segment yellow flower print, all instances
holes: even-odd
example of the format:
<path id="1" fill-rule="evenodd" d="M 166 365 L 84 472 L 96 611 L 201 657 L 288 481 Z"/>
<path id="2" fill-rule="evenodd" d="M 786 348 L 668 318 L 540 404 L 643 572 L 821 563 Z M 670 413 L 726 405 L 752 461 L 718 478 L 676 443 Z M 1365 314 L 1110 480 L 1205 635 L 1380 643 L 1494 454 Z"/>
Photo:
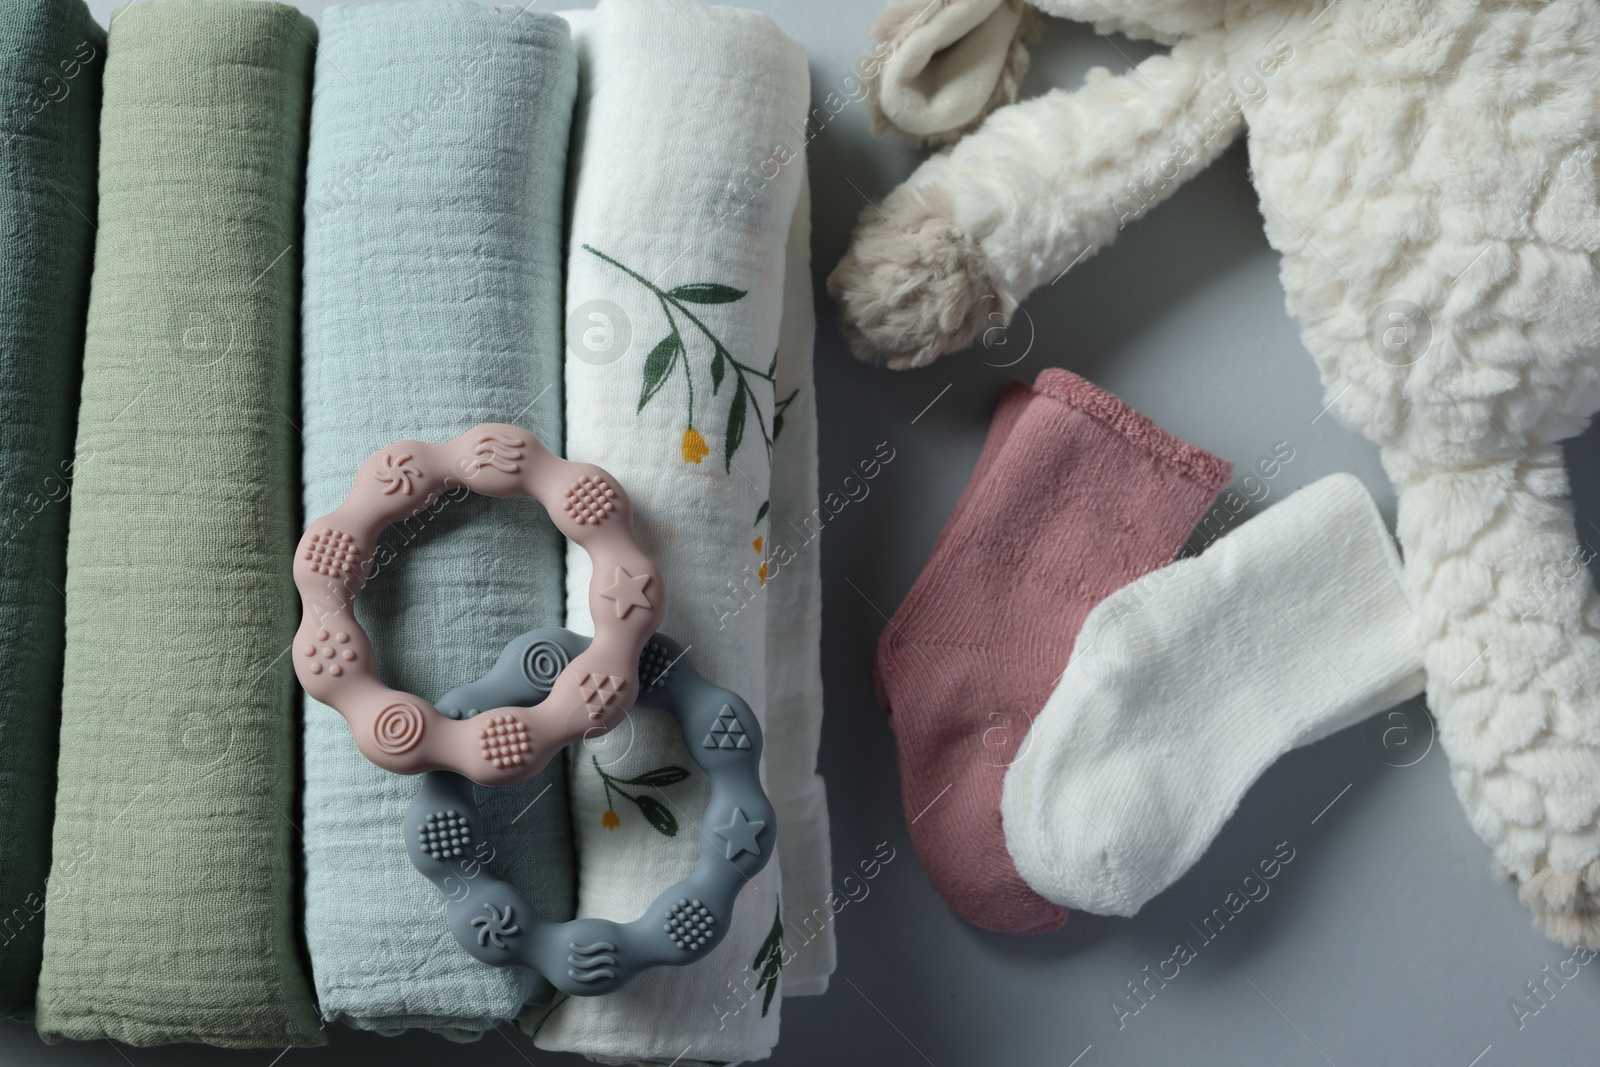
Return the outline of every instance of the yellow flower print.
<path id="1" fill-rule="evenodd" d="M 709 453 L 709 448 L 703 436 L 697 429 L 691 427 L 684 432 L 681 443 L 681 452 L 685 462 L 698 465 Z"/>
<path id="2" fill-rule="evenodd" d="M 621 823 L 620 815 L 613 809 L 613 793 L 634 804 L 649 825 L 664 837 L 675 837 L 680 830 L 676 818 L 668 807 L 653 797 L 644 793 L 628 793 L 622 786 L 636 786 L 659 790 L 686 780 L 691 775 L 687 769 L 673 765 L 661 766 L 629 778 L 614 777 L 601 768 L 597 758 L 592 756 L 591 760 L 594 770 L 604 785 L 608 807 L 602 814 L 602 825 L 609 830 L 616 829 Z"/>

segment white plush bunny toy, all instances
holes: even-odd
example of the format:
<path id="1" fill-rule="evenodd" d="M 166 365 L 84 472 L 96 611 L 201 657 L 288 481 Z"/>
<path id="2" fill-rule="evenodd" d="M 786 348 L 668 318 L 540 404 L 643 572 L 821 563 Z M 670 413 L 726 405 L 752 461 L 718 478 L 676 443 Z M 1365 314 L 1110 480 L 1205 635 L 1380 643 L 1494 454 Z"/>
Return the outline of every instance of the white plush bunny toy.
<path id="1" fill-rule="evenodd" d="M 1327 402 L 1343 421 L 1377 443 L 1397 492 L 1408 587 L 1426 646 L 1428 697 L 1466 814 L 1553 939 L 1600 949 L 1600 603 L 1584 565 L 1592 554 L 1576 533 L 1559 442 L 1580 432 L 1600 403 L 1600 194 L 1600 0 L 1036 0 L 1041 11 L 1172 46 L 1121 76 L 1094 70 L 1083 87 L 987 111 L 1014 96 L 1035 16 L 1017 0 L 893 0 L 878 23 L 878 120 L 914 138 L 957 143 L 929 160 L 864 218 L 829 283 L 856 353 L 903 369 L 965 347 L 1036 288 L 1082 261 L 1247 133 L 1251 168 L 1291 311 L 1320 370 Z"/>

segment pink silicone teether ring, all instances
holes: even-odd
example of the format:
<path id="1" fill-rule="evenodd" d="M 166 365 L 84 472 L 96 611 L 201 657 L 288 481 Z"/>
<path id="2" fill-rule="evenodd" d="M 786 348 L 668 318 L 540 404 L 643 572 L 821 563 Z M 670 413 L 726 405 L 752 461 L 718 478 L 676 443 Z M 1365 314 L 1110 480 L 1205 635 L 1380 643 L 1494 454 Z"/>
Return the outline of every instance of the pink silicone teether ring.
<path id="1" fill-rule="evenodd" d="M 666 611 L 662 574 L 634 541 L 630 500 L 617 482 L 600 467 L 556 458 L 529 431 L 507 424 L 483 424 L 444 444 L 399 441 L 374 453 L 359 469 L 349 496 L 337 509 L 311 523 L 295 550 L 293 572 L 304 610 L 291 655 L 305 691 L 344 715 L 362 754 L 379 766 L 402 775 L 449 769 L 487 786 L 529 779 L 569 743 L 610 730 L 633 706 L 639 691 L 638 662 L 643 645 L 658 628 Z M 588 597 L 596 629 L 593 643 L 564 668 L 545 699 L 533 707 L 503 706 L 467 719 L 451 719 L 415 695 L 387 688 L 376 677 L 373 649 L 352 611 L 355 597 L 370 576 L 379 535 L 388 524 L 414 516 L 446 493 L 463 487 L 490 497 L 531 496 L 545 507 L 560 532 L 587 551 L 595 567 Z"/>

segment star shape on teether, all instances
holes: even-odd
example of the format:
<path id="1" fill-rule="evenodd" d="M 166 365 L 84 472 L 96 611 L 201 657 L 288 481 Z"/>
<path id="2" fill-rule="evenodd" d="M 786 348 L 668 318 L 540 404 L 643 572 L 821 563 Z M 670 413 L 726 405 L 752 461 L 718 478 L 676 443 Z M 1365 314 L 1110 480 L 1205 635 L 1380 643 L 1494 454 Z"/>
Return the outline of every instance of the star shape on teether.
<path id="1" fill-rule="evenodd" d="M 760 856 L 761 852 L 757 839 L 758 834 L 764 829 L 766 823 L 760 820 L 754 821 L 748 820 L 740 808 L 735 807 L 728 825 L 713 828 L 716 835 L 727 842 L 724 851 L 725 857 L 730 860 L 745 852 Z"/>
<path id="2" fill-rule="evenodd" d="M 615 569 L 614 582 L 611 586 L 600 590 L 600 596 L 615 601 L 617 618 L 625 618 L 635 606 L 649 610 L 653 605 L 643 592 L 651 580 L 651 575 L 647 574 L 636 576 L 631 575 L 620 566 Z"/>

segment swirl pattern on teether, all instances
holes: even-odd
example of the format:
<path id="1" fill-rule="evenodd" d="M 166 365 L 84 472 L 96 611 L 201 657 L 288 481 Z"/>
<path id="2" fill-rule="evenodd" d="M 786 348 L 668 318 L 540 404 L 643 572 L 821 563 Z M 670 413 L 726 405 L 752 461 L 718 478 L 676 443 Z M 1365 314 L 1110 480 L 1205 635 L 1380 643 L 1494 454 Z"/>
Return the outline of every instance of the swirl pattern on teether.
<path id="1" fill-rule="evenodd" d="M 611 729 L 629 711 L 640 693 L 639 655 L 665 615 L 665 593 L 660 571 L 634 541 L 630 499 L 613 477 L 599 467 L 557 458 L 531 432 L 508 424 L 483 424 L 443 444 L 400 440 L 374 453 L 357 472 L 350 494 L 337 509 L 311 523 L 295 549 L 293 572 L 304 610 L 291 657 L 306 692 L 343 714 L 363 755 L 397 774 L 451 769 L 485 785 L 509 784 L 536 775 L 565 744 Z M 545 697 L 535 705 L 491 707 L 476 721 L 449 717 L 415 695 L 390 689 L 377 679 L 372 647 L 356 619 L 352 605 L 379 558 L 378 537 L 387 525 L 409 519 L 462 488 L 491 497 L 530 496 L 541 503 L 564 535 L 587 551 L 595 564 L 589 600 L 597 631 L 592 644 L 574 657 L 558 645 L 528 650 L 522 669 Z"/>

